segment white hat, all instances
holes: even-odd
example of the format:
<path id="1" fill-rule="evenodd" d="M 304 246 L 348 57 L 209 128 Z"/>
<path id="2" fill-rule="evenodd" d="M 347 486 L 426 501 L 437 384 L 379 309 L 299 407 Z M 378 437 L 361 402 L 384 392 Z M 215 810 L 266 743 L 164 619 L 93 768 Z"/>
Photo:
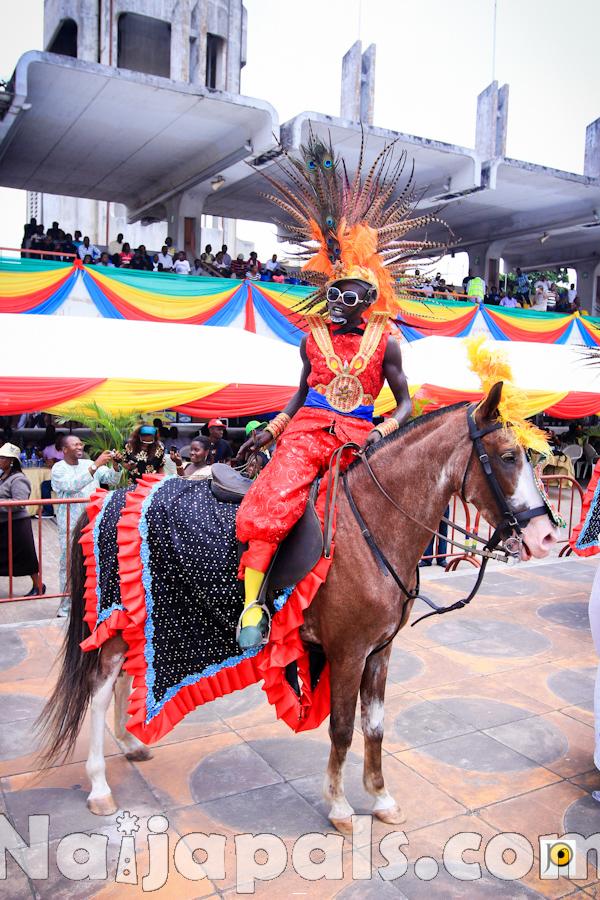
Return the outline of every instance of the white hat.
<path id="1" fill-rule="evenodd" d="M 19 460 L 20 458 L 20 451 L 19 447 L 13 444 L 7 442 L 0 447 L 0 457 L 13 458 Z"/>

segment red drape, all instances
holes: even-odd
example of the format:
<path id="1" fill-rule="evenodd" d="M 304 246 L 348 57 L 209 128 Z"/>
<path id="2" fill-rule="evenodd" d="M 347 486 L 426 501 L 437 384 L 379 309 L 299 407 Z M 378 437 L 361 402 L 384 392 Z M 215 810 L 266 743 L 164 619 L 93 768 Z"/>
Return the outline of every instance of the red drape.
<path id="1" fill-rule="evenodd" d="M 232 384 L 217 392 L 202 398 L 197 401 L 173 408 L 184 414 L 201 417 L 210 417 L 218 415 L 229 416 L 243 416 L 278 411 L 285 407 L 295 392 L 296 388 Z"/>
<path id="2" fill-rule="evenodd" d="M 22 377 L 0 377 L 0 415 L 12 415 L 42 410 L 66 402 L 103 383 L 107 379 L 97 378 L 57 378 L 35 377 L 26 378 Z"/>

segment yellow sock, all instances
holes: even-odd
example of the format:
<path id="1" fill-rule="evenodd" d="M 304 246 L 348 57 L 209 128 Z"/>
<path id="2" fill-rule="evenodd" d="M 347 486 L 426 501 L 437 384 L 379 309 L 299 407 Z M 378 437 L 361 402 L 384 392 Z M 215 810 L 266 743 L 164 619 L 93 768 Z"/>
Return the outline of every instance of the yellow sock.
<path id="1" fill-rule="evenodd" d="M 245 571 L 244 579 L 245 593 L 245 608 L 256 601 L 265 576 L 263 572 L 247 567 Z M 262 610 L 258 607 L 254 607 L 242 617 L 242 627 L 256 625 L 259 623 L 262 616 Z"/>

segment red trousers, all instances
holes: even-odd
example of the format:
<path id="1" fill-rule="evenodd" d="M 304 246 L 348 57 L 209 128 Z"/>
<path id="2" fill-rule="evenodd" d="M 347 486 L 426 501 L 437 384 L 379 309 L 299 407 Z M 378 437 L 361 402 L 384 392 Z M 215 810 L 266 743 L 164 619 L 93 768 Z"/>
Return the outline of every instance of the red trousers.
<path id="1" fill-rule="evenodd" d="M 303 407 L 295 416 L 279 440 L 274 455 L 243 500 L 237 515 L 237 534 L 239 541 L 248 542 L 248 548 L 242 556 L 240 566 L 240 578 L 247 566 L 265 573 L 279 544 L 304 513 L 312 481 L 326 472 L 333 452 L 349 440 L 362 445 L 373 426 L 369 420 L 337 415 L 326 410 Z M 343 460 L 342 468 L 346 468 L 354 457 L 349 451 Z"/>

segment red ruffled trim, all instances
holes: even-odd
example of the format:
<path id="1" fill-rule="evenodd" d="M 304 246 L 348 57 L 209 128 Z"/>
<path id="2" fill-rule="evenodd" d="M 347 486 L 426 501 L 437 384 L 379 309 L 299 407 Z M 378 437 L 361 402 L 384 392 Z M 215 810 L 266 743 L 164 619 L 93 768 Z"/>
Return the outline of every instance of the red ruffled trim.
<path id="1" fill-rule="evenodd" d="M 96 519 L 104 503 L 105 498 L 108 492 L 103 489 L 97 489 L 91 496 L 90 501 L 86 508 L 88 519 L 88 524 L 83 531 L 79 542 L 82 547 L 86 572 L 84 595 L 84 618 L 90 629 L 91 635 L 80 644 L 82 650 L 87 651 L 99 649 L 105 641 L 112 637 L 124 628 L 127 621 L 127 615 L 124 611 L 116 610 L 97 627 L 97 585 L 96 562 L 94 551 L 94 538 L 93 534 Z"/>
<path id="2" fill-rule="evenodd" d="M 270 643 L 255 656 L 244 660 L 234 667 L 221 669 L 218 673 L 181 688 L 150 721 L 146 722 L 147 699 L 145 645 L 146 605 L 142 578 L 141 541 L 139 527 L 142 505 L 152 488 L 164 476 L 148 475 L 138 481 L 136 489 L 128 494 L 117 529 L 118 553 L 122 601 L 127 613 L 114 613 L 97 629 L 98 641 L 89 639 L 82 645 L 83 649 L 94 649 L 114 633 L 115 626 L 121 630 L 128 647 L 124 667 L 134 680 L 128 710 L 130 716 L 127 729 L 146 744 L 159 740 L 190 712 L 198 706 L 262 680 L 264 690 L 277 715 L 295 732 L 316 728 L 330 712 L 329 667 L 325 666 L 315 692 L 310 689 L 309 654 L 298 633 L 304 619 L 304 613 L 327 576 L 332 560 L 321 559 L 315 568 L 297 586 L 282 609 L 274 616 Z M 299 698 L 285 679 L 285 667 L 295 660 L 303 690 Z M 92 534 L 90 565 L 88 569 L 90 606 L 95 617 L 95 564 Z M 322 518 L 324 490 L 317 504 L 317 511 Z M 94 531 L 92 522 L 86 530 Z"/>
<path id="3" fill-rule="evenodd" d="M 569 539 L 569 543 L 574 552 L 581 557 L 597 555 L 600 551 L 600 545 L 596 544 L 587 548 L 578 548 L 576 544 L 586 520 L 591 505 L 593 501 L 595 492 L 600 478 L 600 461 L 595 464 L 594 470 L 582 502 L 582 509 L 579 523 L 574 527 Z"/>

